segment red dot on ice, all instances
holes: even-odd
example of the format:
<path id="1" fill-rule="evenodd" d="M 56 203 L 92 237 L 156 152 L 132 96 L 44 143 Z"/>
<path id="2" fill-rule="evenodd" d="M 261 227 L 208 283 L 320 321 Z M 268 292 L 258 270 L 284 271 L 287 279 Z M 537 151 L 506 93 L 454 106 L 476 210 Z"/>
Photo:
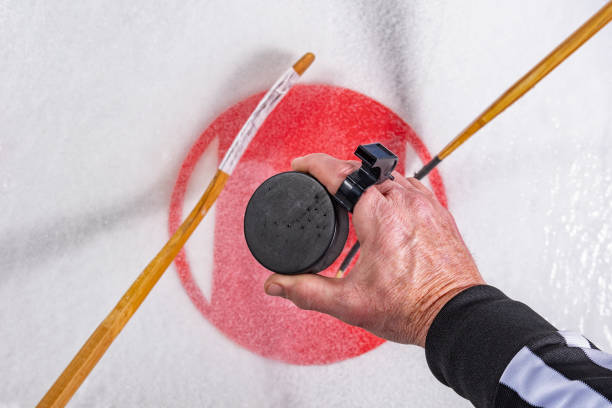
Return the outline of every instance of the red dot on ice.
<path id="1" fill-rule="evenodd" d="M 265 179 L 279 172 L 289 171 L 292 158 L 315 152 L 325 152 L 344 159 L 354 159 L 353 152 L 359 144 L 381 142 L 400 158 L 397 170 L 403 174 L 407 144 L 412 150 L 408 154 L 416 153 L 423 164 L 432 158 L 424 144 L 404 121 L 383 105 L 361 94 L 347 89 L 322 85 L 299 85 L 292 90 L 265 122 L 242 158 L 216 203 L 212 297 L 207 300 L 193 278 L 191 267 L 183 249 L 175 261 L 181 282 L 192 301 L 205 317 L 234 342 L 262 356 L 300 365 L 327 364 L 360 355 L 382 344 L 383 340 L 359 328 L 353 327 L 327 315 L 298 309 L 284 299 L 264 295 L 263 284 L 270 272 L 257 263 L 248 250 L 243 233 L 243 217 L 248 200 L 254 191 Z M 219 162 L 226 152 L 235 136 L 262 97 L 262 93 L 250 97 L 229 108 L 208 127 L 191 148 L 181 167 L 171 199 L 169 222 L 170 234 L 174 233 L 182 221 L 182 206 L 189 179 L 198 161 L 214 138 L 219 138 Z M 437 169 L 428 176 L 434 192 L 443 206 L 447 203 L 444 186 Z M 346 249 L 328 271 L 335 271 L 357 237 L 351 231 Z"/>

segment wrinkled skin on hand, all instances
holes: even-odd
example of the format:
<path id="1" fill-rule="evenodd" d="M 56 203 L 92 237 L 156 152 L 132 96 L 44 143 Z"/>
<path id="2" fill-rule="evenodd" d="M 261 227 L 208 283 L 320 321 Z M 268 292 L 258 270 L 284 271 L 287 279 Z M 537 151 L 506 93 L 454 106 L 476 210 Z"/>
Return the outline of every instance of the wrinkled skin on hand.
<path id="1" fill-rule="evenodd" d="M 452 216 L 426 187 L 414 178 L 406 178 L 394 171 L 395 181 L 388 180 L 366 190 L 355 206 L 352 219 L 357 236 L 361 244 L 361 251 L 358 261 L 346 277 L 339 279 L 310 274 L 293 276 L 274 274 L 265 281 L 264 289 L 269 295 L 286 297 L 302 309 L 314 310 L 332 315 L 349 324 L 361 327 L 380 337 L 396 342 L 424 346 L 427 332 L 433 320 L 444 304 L 461 291 L 484 282 L 459 232 Z M 358 161 L 342 161 L 321 153 L 315 153 L 293 160 L 293 170 L 309 173 L 318 179 L 333 195 L 347 176 L 361 166 Z"/>

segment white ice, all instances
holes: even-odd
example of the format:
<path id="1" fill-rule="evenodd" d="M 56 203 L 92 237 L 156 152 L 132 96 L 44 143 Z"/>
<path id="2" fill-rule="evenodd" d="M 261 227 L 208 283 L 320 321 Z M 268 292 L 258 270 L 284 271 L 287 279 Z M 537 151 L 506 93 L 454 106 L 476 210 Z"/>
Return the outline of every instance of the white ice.
<path id="1" fill-rule="evenodd" d="M 302 80 L 348 87 L 383 102 L 410 123 L 432 151 L 437 151 L 512 83 L 604 4 L 604 0 L 471 1 L 220 1 L 192 2 L 0 1 L 0 394 L 0 406 L 32 406 L 37 402 L 148 261 L 167 240 L 167 211 L 175 177 L 187 151 L 202 130 L 231 104 L 268 87 L 302 52 L 313 51 L 318 59 Z M 527 303 L 561 329 L 578 330 L 604 350 L 612 351 L 612 27 L 605 28 L 534 89 L 439 166 L 448 190 L 449 205 L 486 280 L 515 298 Z M 70 402 L 72 406 L 370 406 L 461 407 L 470 405 L 430 375 L 421 348 L 388 343 L 362 356 L 331 365 L 302 367 L 264 359 L 234 344 L 203 319 L 184 292 L 172 266 Z M 213 152 L 208 152 L 189 188 L 189 203 L 197 198 L 215 167 Z M 210 246 L 213 216 L 208 218 L 192 238 Z M 186 248 L 194 265 L 210 265 L 209 253 Z M 416 158 L 408 157 L 408 170 L 417 170 Z M 202 286 L 210 285 L 206 276 L 196 276 Z"/>

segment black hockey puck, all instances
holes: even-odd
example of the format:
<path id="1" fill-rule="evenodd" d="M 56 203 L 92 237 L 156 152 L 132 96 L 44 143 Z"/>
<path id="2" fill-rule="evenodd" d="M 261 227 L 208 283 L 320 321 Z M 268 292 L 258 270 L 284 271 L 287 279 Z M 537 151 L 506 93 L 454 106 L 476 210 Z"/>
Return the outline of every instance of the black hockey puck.
<path id="1" fill-rule="evenodd" d="M 259 263 L 273 272 L 287 274 L 317 273 L 327 268 L 340 254 L 347 240 L 349 227 L 347 210 L 338 203 L 318 180 L 308 174 L 299 172 L 284 172 L 269 178 L 256 189 L 247 206 L 244 222 L 244 232 L 248 248 Z"/>

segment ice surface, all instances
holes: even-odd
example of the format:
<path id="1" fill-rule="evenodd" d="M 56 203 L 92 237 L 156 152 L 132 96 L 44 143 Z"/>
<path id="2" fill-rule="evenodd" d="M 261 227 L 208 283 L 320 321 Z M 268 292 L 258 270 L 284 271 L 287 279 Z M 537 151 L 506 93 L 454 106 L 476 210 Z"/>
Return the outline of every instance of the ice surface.
<path id="1" fill-rule="evenodd" d="M 318 59 L 304 76 L 304 82 L 333 84 L 357 90 L 387 105 L 413 126 L 432 151 L 438 151 L 481 110 L 600 7 L 604 1 L 416 1 L 258 2 L 229 1 L 187 2 L 41 2 L 0 0 L 0 285 L 0 405 L 32 406 L 38 401 L 85 340 L 166 239 L 169 200 L 179 167 L 192 143 L 216 116 L 246 96 L 266 89 L 304 52 L 313 51 Z M 612 351 L 612 74 L 612 27 L 605 28 L 521 100 L 440 165 L 450 206 L 486 280 L 532 307 L 562 329 L 578 330 L 605 350 Z M 421 349 L 388 343 L 356 358 L 324 366 L 296 366 L 262 358 L 228 340 L 195 310 L 171 267 L 72 400 L 72 406 L 470 406 L 430 375 Z M 200 247 L 211 244 L 212 216 L 195 235 Z M 210 254 L 187 245 L 192 264 L 207 267 Z M 215 154 L 208 155 L 195 171 L 204 188 Z M 417 170 L 418 160 L 408 157 L 407 170 Z M 196 276 L 206 293 L 206 273 Z M 185 201 L 198 199 L 197 187 Z"/>

